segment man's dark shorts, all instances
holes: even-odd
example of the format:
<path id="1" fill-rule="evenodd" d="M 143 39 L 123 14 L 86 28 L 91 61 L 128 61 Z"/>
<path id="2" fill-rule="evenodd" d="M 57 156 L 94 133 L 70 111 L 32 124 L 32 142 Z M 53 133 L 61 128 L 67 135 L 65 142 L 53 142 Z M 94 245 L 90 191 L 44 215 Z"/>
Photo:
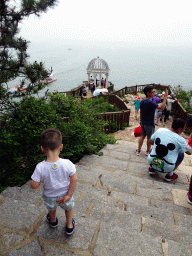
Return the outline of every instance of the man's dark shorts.
<path id="1" fill-rule="evenodd" d="M 147 138 L 151 138 L 152 135 L 155 131 L 155 126 L 153 126 L 141 125 L 142 130 L 142 134 L 140 135 L 147 136 Z"/>

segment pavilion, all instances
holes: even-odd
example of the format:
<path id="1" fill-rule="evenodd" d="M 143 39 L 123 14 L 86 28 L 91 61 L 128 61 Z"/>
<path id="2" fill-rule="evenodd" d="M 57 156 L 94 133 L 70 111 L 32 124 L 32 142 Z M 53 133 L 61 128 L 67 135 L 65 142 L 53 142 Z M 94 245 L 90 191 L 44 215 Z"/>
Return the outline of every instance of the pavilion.
<path id="1" fill-rule="evenodd" d="M 89 82 L 90 80 L 90 75 L 92 74 L 94 78 L 94 83 L 96 86 L 96 78 L 98 74 L 99 76 L 99 88 L 101 88 L 101 80 L 102 74 L 105 74 L 106 78 L 106 89 L 108 86 L 108 82 L 109 70 L 110 70 L 108 65 L 106 61 L 98 57 L 93 59 L 89 62 L 87 69 L 88 79 Z"/>

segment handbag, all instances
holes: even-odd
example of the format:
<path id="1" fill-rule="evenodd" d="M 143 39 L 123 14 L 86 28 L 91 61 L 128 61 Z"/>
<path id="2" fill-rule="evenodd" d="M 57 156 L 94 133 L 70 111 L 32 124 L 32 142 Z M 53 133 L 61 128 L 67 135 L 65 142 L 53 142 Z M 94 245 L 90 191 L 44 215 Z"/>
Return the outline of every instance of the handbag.
<path id="1" fill-rule="evenodd" d="M 136 137 L 140 137 L 142 132 L 141 126 L 139 126 L 135 128 L 134 131 L 134 136 Z"/>

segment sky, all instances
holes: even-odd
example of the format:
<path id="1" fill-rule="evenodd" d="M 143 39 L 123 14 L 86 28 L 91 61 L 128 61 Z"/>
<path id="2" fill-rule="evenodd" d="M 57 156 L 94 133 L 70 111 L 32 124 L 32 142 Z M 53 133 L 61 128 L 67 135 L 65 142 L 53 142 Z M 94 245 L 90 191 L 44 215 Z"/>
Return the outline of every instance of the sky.
<path id="1" fill-rule="evenodd" d="M 151 0 L 121 0 L 117 1 L 101 0 L 94 1 L 84 0 L 69 0 L 71 1 L 60 0 L 58 5 L 44 13 L 39 18 L 32 15 L 24 20 L 20 26 L 22 37 L 30 41 L 34 40 L 43 42 L 47 40 L 52 41 L 64 42 L 71 41 L 82 43 L 87 42 L 106 45 L 112 43 L 128 43 L 131 45 L 164 45 L 168 44 L 181 45 L 191 44 L 192 40 L 192 18 L 190 5 L 191 1 L 187 0 L 180 1 L 176 0 L 163 0 L 159 1 Z"/>

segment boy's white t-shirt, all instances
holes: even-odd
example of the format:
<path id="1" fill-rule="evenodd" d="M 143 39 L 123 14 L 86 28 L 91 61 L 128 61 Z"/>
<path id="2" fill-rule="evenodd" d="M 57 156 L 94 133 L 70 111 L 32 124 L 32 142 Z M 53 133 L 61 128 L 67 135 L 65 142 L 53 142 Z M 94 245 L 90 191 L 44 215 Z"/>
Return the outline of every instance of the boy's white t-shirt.
<path id="1" fill-rule="evenodd" d="M 31 177 L 31 179 L 37 182 L 42 182 L 44 186 L 44 195 L 48 197 L 51 197 L 64 196 L 67 194 L 69 187 L 70 182 L 70 178 L 69 177 L 74 175 L 76 171 L 75 165 L 69 160 L 60 158 L 57 162 L 53 163 L 49 163 L 45 161 L 38 163 Z"/>

